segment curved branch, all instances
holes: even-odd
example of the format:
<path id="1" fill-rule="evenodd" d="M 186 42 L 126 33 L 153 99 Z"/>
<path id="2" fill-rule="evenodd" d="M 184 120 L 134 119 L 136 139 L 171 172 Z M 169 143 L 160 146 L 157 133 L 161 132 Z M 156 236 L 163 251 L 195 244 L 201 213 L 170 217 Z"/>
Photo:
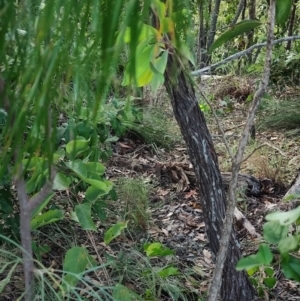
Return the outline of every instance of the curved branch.
<path id="1" fill-rule="evenodd" d="M 223 60 L 211 65 L 192 72 L 191 71 L 191 75 L 196 76 L 201 76 L 202 74 L 206 74 L 212 71 L 218 67 L 227 63 L 233 60 L 237 59 L 250 53 L 255 49 L 267 46 L 267 42 L 264 42 L 253 45 L 245 50 L 242 51 L 234 54 L 230 56 Z M 300 39 L 300 35 L 295 35 L 297 36 L 290 36 L 278 39 L 279 40 L 274 40 L 271 45 L 279 44 L 284 42 L 297 40 Z"/>

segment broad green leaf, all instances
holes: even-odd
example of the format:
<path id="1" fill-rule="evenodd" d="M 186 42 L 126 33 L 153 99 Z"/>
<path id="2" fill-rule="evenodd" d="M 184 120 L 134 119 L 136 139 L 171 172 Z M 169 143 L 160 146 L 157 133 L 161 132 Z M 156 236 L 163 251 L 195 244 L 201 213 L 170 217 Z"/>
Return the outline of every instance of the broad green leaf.
<path id="1" fill-rule="evenodd" d="M 81 153 L 88 149 L 89 145 L 89 140 L 82 139 L 80 140 L 73 140 L 69 142 L 66 146 L 66 152 L 72 157 L 70 158 L 75 158 Z"/>
<path id="2" fill-rule="evenodd" d="M 161 86 L 162 86 L 164 82 L 164 78 L 163 74 L 161 74 L 157 72 L 154 75 L 152 80 L 150 84 L 151 88 L 151 90 L 155 95 L 156 93 Z"/>
<path id="3" fill-rule="evenodd" d="M 97 216 L 98 216 L 101 221 L 105 221 L 106 219 L 106 210 L 107 204 L 104 202 L 100 200 L 96 201 L 96 202 L 92 204 L 92 208 L 93 212 L 95 212 Z"/>
<path id="4" fill-rule="evenodd" d="M 63 264 L 63 269 L 66 274 L 63 279 L 63 285 L 66 289 L 66 285 L 75 286 L 78 281 L 80 278 L 80 274 L 84 272 L 86 268 L 96 266 L 97 264 L 95 260 L 89 255 L 87 250 L 85 248 L 76 246 L 67 251 Z"/>
<path id="5" fill-rule="evenodd" d="M 165 72 L 166 67 L 168 58 L 168 51 L 162 51 L 162 54 L 157 58 L 151 61 L 152 66 L 160 73 L 163 75 Z"/>
<path id="6" fill-rule="evenodd" d="M 262 263 L 259 257 L 258 257 L 257 254 L 253 255 L 252 255 L 242 258 L 237 262 L 236 269 L 238 271 L 246 270 L 247 271 L 252 269 L 256 269 L 256 268 L 261 266 L 262 264 Z"/>
<path id="7" fill-rule="evenodd" d="M 115 301 L 140 301 L 145 300 L 141 298 L 141 297 L 131 290 L 127 288 L 127 287 L 120 284 L 116 284 L 114 287 L 112 295 L 114 300 Z"/>
<path id="8" fill-rule="evenodd" d="M 269 247 L 265 244 L 261 244 L 258 251 L 257 255 L 259 259 L 263 265 L 268 265 L 272 262 L 273 258 L 273 255 Z"/>
<path id="9" fill-rule="evenodd" d="M 87 173 L 85 164 L 81 161 L 83 160 L 77 160 L 73 161 L 65 162 L 65 165 L 74 172 L 80 177 L 82 178 L 86 178 L 87 177 Z"/>
<path id="10" fill-rule="evenodd" d="M 170 277 L 168 276 L 173 276 L 178 274 L 178 269 L 173 267 L 167 267 L 169 268 L 165 268 L 159 271 L 158 274 L 160 277 L 165 278 Z"/>
<path id="11" fill-rule="evenodd" d="M 64 218 L 64 213 L 62 210 L 56 209 L 54 210 L 50 210 L 40 215 L 38 215 L 32 219 L 30 223 L 31 227 L 32 232 L 33 231 L 41 227 L 46 225 L 60 220 Z"/>
<path id="12" fill-rule="evenodd" d="M 159 35 L 159 33 L 155 27 L 145 24 L 142 24 L 142 28 L 140 34 L 138 38 L 138 43 L 140 43 L 146 40 L 147 40 L 150 42 L 154 42 Z M 130 27 L 127 27 L 124 36 L 124 42 L 126 43 L 130 43 L 131 39 L 131 31 Z"/>
<path id="13" fill-rule="evenodd" d="M 208 53 L 210 54 L 216 49 L 221 46 L 225 43 L 240 35 L 241 35 L 250 31 L 261 25 L 261 22 L 254 20 L 243 20 L 235 25 L 234 27 L 228 30 L 224 33 L 218 38 L 214 42 L 209 49 Z"/>
<path id="14" fill-rule="evenodd" d="M 279 242 L 278 247 L 279 251 L 283 254 L 283 253 L 287 253 L 290 251 L 296 250 L 299 246 L 300 242 L 300 235 L 294 235 L 296 236 L 291 236 L 287 237 Z"/>
<path id="15" fill-rule="evenodd" d="M 293 279 L 297 281 L 298 282 L 300 282 L 300 259 L 290 255 L 286 254 L 285 256 L 282 256 L 282 259 L 281 264 L 285 277 L 289 279 Z"/>
<path id="16" fill-rule="evenodd" d="M 85 197 L 89 202 L 93 202 L 97 200 L 100 196 L 106 195 L 109 191 L 107 191 L 107 188 L 105 190 L 99 189 L 98 188 L 94 186 L 91 186 L 86 190 Z M 104 186 L 106 187 L 108 186 Z"/>
<path id="17" fill-rule="evenodd" d="M 92 219 L 91 212 L 91 204 L 89 203 L 84 203 L 75 206 L 75 211 L 78 219 L 81 226 L 84 230 L 91 230 L 96 231 L 96 227 Z"/>
<path id="18" fill-rule="evenodd" d="M 71 182 L 70 178 L 66 177 L 63 173 L 58 172 L 55 177 L 52 188 L 53 190 L 57 190 L 60 191 L 68 189 Z"/>
<path id="19" fill-rule="evenodd" d="M 294 209 L 287 212 L 275 212 L 271 213 L 266 216 L 266 220 L 271 221 L 278 221 L 281 225 L 286 226 L 284 225 L 289 225 L 292 223 L 296 222 L 300 217 L 300 206 L 298 206 L 298 207 Z"/>
<path id="20" fill-rule="evenodd" d="M 290 227 L 281 225 L 280 224 L 279 222 L 274 220 L 275 221 L 270 221 L 264 224 L 263 227 L 263 231 L 264 237 L 267 242 L 277 244 L 282 240 L 286 238 Z"/>
<path id="21" fill-rule="evenodd" d="M 151 244 L 146 244 L 144 247 L 144 251 L 145 251 L 147 256 L 149 257 L 153 257 L 158 256 L 162 257 L 175 254 L 173 253 L 175 252 L 158 242 L 155 242 Z"/>
<path id="22" fill-rule="evenodd" d="M 106 169 L 103 164 L 102 164 L 98 162 L 87 162 L 89 163 L 85 163 L 86 169 L 89 172 L 94 172 L 100 176 L 103 175 Z"/>
<path id="23" fill-rule="evenodd" d="M 276 11 L 275 16 L 276 24 L 284 25 L 288 20 L 290 14 L 293 1 L 291 0 L 276 0 Z"/>
<path id="24" fill-rule="evenodd" d="M 267 277 L 269 278 L 264 278 L 263 281 L 267 286 L 270 290 L 271 289 L 275 286 L 276 282 L 276 278 L 272 277 Z"/>
<path id="25" fill-rule="evenodd" d="M 28 170 L 32 170 L 37 168 L 37 166 L 40 167 L 43 163 L 45 160 L 45 158 L 41 157 L 34 157 L 27 159 L 23 159 L 22 162 L 23 166 Z"/>
<path id="26" fill-rule="evenodd" d="M 120 222 L 114 225 L 105 232 L 104 241 L 107 245 L 114 239 L 120 235 L 125 228 L 127 228 L 127 223 L 129 222 L 125 221 L 127 222 Z"/>
<path id="27" fill-rule="evenodd" d="M 183 57 L 190 61 L 193 65 L 194 67 L 195 65 L 195 61 L 194 57 L 191 52 L 189 48 L 184 42 L 180 42 L 177 46 L 176 44 L 175 47 Z"/>
<path id="28" fill-rule="evenodd" d="M 136 55 L 135 70 L 133 75 L 132 72 L 132 66 L 130 61 L 125 70 L 123 83 L 121 84 L 124 86 L 131 84 L 133 84 L 138 87 L 141 87 L 146 85 L 151 82 L 153 75 L 153 73 L 150 67 L 150 62 L 152 59 L 153 51 L 155 47 L 156 44 L 148 45 L 145 46 L 143 42 L 142 44 L 141 44 L 137 46 Z"/>

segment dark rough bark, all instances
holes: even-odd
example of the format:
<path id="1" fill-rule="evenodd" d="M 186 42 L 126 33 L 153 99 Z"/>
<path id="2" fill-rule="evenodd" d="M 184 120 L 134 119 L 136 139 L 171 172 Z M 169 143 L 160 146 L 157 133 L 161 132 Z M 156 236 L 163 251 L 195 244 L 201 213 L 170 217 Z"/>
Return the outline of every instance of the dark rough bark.
<path id="1" fill-rule="evenodd" d="M 219 243 L 221 236 L 226 207 L 226 197 L 222 182 L 221 174 L 218 165 L 218 159 L 216 154 L 211 136 L 206 125 L 205 118 L 198 105 L 193 87 L 190 84 L 189 80 L 180 69 L 180 64 L 170 54 L 165 75 L 165 85 L 171 100 L 174 113 L 186 143 L 190 158 L 194 168 L 200 192 L 205 224 L 210 247 L 215 256 L 219 249 Z M 224 268 L 221 291 L 222 300 L 227 301 L 234 300 L 245 301 L 254 300 L 255 292 L 245 273 L 235 271 L 235 266 L 240 257 L 239 244 L 233 231 Z"/>
<path id="2" fill-rule="evenodd" d="M 298 0 L 294 0 L 293 3 L 292 7 L 292 11 L 290 15 L 288 26 L 288 36 L 292 36 L 296 18 L 296 14 L 297 4 Z M 291 50 L 291 45 L 292 41 L 288 41 L 286 46 L 286 50 L 289 51 Z"/>

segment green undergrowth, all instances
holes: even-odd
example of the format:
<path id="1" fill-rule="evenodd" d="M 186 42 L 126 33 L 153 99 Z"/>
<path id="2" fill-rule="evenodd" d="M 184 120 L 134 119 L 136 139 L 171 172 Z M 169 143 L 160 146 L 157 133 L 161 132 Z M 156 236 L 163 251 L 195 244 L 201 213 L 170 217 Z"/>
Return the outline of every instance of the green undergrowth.
<path id="1" fill-rule="evenodd" d="M 277 101 L 268 101 L 265 109 L 263 114 L 261 114 L 259 124 L 259 128 L 264 129 L 281 130 L 281 131 L 285 130 L 287 135 L 294 135 L 299 134 L 300 130 L 300 104 L 299 100 L 295 100 L 289 99 L 291 100 Z"/>
<path id="2" fill-rule="evenodd" d="M 122 178 L 117 181 L 116 188 L 117 194 L 120 200 L 119 206 L 120 214 L 122 220 L 129 220 L 128 227 L 129 232 L 142 231 L 146 231 L 149 226 L 151 216 L 149 210 L 149 199 L 152 186 L 141 179 L 126 178 Z"/>
<path id="3" fill-rule="evenodd" d="M 129 130 L 141 137 L 145 143 L 150 144 L 154 144 L 158 147 L 162 147 L 168 150 L 172 149 L 174 146 L 182 141 L 180 131 L 175 121 L 170 116 L 167 112 L 157 107 L 151 108 L 144 108 L 143 116 L 140 122 L 135 122 L 127 126 Z"/>

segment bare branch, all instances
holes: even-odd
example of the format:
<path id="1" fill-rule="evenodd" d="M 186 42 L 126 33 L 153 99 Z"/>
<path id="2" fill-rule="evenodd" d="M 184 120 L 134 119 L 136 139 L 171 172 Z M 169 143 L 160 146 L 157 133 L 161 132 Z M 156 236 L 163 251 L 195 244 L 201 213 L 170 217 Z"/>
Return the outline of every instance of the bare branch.
<path id="1" fill-rule="evenodd" d="M 274 149 L 279 152 L 282 156 L 286 157 L 287 155 L 278 148 L 279 147 L 274 146 L 267 142 L 264 142 L 264 143 L 255 148 L 249 155 L 242 159 L 241 163 L 245 161 L 251 157 L 256 151 L 263 147 L 267 146 Z"/>
<path id="2" fill-rule="evenodd" d="M 211 65 L 192 72 L 191 71 L 191 75 L 196 76 L 200 76 L 203 74 L 208 73 L 212 71 L 218 67 L 227 63 L 233 60 L 237 59 L 250 53 L 255 49 L 257 48 L 261 48 L 265 46 L 267 46 L 267 42 L 262 42 L 264 43 L 260 43 L 253 45 L 245 50 L 242 51 L 234 54 L 230 56 L 223 60 Z M 273 41 L 272 44 L 273 45 L 289 41 L 292 41 L 300 39 L 300 35 L 296 35 L 298 36 L 290 36 L 278 39 Z"/>
<path id="3" fill-rule="evenodd" d="M 271 63 L 272 53 L 272 49 L 274 38 L 275 14 L 275 0 L 270 0 L 269 17 L 268 32 L 266 54 L 265 65 L 261 83 L 254 96 L 253 102 L 249 110 L 246 122 L 235 158 L 232 167 L 232 175 L 229 188 L 228 197 L 228 203 L 224 225 L 224 230 L 221 238 L 219 251 L 210 288 L 208 301 L 216 301 L 218 298 L 219 290 L 221 286 L 223 269 L 229 243 L 232 232 L 232 227 L 236 201 L 235 198 L 237 184 L 238 174 L 242 160 L 243 154 L 250 134 L 250 130 L 253 124 L 254 118 L 260 102 L 269 82 Z"/>

